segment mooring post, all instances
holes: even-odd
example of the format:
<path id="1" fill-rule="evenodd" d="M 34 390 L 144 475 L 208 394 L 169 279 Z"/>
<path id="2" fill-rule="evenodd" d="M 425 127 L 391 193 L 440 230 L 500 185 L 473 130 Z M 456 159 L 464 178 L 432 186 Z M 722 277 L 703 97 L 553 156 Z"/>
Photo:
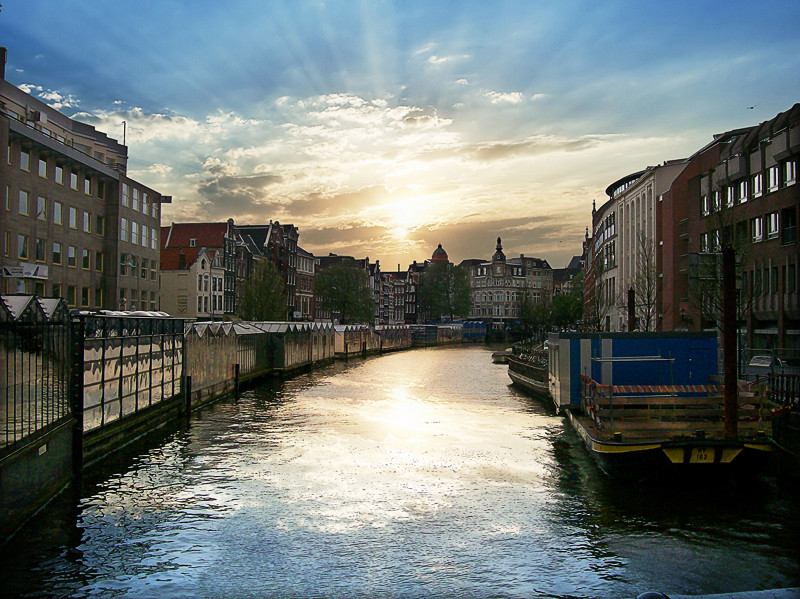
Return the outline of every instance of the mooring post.
<path id="1" fill-rule="evenodd" d="M 722 283 L 723 287 L 722 308 L 724 391 L 725 439 L 734 441 L 738 436 L 738 396 L 736 342 L 736 325 L 737 321 L 736 308 L 735 265 L 735 250 L 729 246 L 722 250 Z"/>

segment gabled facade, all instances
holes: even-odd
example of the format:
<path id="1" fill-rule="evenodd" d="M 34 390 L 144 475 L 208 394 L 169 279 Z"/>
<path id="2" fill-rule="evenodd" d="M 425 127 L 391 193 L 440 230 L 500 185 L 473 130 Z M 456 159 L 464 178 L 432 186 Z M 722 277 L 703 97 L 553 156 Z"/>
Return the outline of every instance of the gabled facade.
<path id="1" fill-rule="evenodd" d="M 201 320 L 221 320 L 224 315 L 224 271 L 223 250 L 199 247 L 185 249 L 170 248 L 161 251 L 161 269 L 160 276 L 161 298 L 160 310 L 181 318 Z"/>

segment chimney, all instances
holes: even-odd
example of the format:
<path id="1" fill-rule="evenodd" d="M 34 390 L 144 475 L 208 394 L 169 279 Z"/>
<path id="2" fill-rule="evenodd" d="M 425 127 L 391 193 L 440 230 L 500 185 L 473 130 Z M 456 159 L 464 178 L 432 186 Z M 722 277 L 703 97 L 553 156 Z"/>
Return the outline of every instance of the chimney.
<path id="1" fill-rule="evenodd" d="M 0 47 L 0 79 L 3 80 L 5 79 L 5 68 L 7 60 L 7 49 L 4 47 Z"/>

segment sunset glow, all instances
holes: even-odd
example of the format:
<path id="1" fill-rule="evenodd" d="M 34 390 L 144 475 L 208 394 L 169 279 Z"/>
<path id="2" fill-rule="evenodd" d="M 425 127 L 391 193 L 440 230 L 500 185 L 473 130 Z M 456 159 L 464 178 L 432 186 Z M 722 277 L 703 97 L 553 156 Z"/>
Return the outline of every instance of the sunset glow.
<path id="1" fill-rule="evenodd" d="M 121 140 L 125 121 L 131 176 L 175 199 L 163 212 L 163 223 L 236 219 L 237 223 L 291 222 L 300 229 L 300 246 L 313 253 L 365 256 L 391 266 L 427 259 L 440 242 L 454 261 L 489 256 L 499 235 L 510 252 L 543 257 L 559 268 L 579 251 L 594 199 L 602 204 L 606 187 L 620 177 L 666 160 L 686 157 L 722 131 L 758 123 L 793 105 L 800 97 L 800 40 L 795 31 L 800 8 L 795 2 L 716 2 L 692 4 L 570 1 L 553 7 L 532 2 L 365 2 L 326 1 L 270 2 L 117 4 L 101 12 L 94 3 L 44 0 L 26 3 L 8 2 L 0 14 L 3 43 L 8 49 L 7 80 L 65 112 Z M 767 27 L 752 27 L 766 11 L 780 16 Z M 112 37 L 85 34 L 87 29 L 115 32 Z M 713 29 L 725 35 L 710 35 L 708 14 L 714 14 Z"/>

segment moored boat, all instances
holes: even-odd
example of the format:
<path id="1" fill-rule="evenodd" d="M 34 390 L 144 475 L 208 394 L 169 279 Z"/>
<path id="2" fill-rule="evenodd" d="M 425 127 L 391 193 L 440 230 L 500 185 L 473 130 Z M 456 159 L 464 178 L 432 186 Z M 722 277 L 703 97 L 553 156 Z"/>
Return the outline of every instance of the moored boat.
<path id="1" fill-rule="evenodd" d="M 549 400 L 551 396 L 549 390 L 549 376 L 546 350 L 527 350 L 515 349 L 507 359 L 509 377 L 515 385 L 541 399 Z"/>
<path id="2" fill-rule="evenodd" d="M 639 480 L 669 473 L 704 476 L 723 473 L 755 473 L 772 454 L 770 410 L 763 394 L 754 393 L 743 387 L 738 400 L 735 435 L 726 427 L 724 389 L 713 382 L 717 373 L 717 341 L 714 333 L 644 333 L 610 334 L 567 333 L 550 337 L 547 358 L 515 354 L 509 360 L 509 376 L 513 382 L 538 397 L 552 401 L 557 411 L 564 413 L 601 469 L 611 476 Z"/>
<path id="3" fill-rule="evenodd" d="M 493 363 L 506 364 L 509 358 L 512 354 L 512 348 L 507 349 L 493 352 L 491 356 Z"/>

